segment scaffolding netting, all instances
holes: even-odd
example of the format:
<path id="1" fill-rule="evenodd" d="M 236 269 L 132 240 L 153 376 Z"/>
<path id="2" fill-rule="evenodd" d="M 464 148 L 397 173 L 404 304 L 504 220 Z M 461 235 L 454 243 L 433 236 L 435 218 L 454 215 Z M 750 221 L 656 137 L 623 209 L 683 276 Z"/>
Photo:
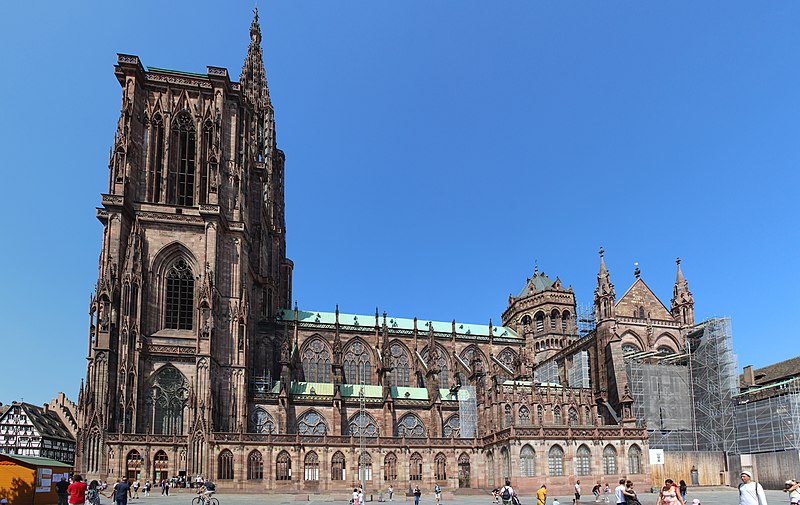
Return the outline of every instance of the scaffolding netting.
<path id="1" fill-rule="evenodd" d="M 477 417 L 476 394 L 474 386 L 466 386 L 462 385 L 458 390 L 459 412 L 460 434 L 460 438 L 474 438 L 477 434 Z"/>
<path id="2" fill-rule="evenodd" d="M 560 384 L 558 369 L 558 364 L 553 360 L 544 363 L 534 370 L 534 381 L 538 383 L 547 383 Z"/>
<path id="3" fill-rule="evenodd" d="M 568 377 L 568 386 L 575 388 L 590 388 L 589 371 L 589 356 L 586 350 L 575 353 L 572 357 L 572 364 L 569 370 Z"/>
<path id="4" fill-rule="evenodd" d="M 800 449 L 800 378 L 795 378 L 774 385 L 749 391 L 737 397 L 735 411 L 736 441 L 737 450 L 741 454 Z"/>

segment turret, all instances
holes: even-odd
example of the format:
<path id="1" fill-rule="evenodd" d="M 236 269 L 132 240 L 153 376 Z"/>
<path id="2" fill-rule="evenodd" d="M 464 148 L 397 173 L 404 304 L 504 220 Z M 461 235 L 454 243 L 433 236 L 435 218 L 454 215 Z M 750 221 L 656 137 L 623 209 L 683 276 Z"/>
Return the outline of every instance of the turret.
<path id="1" fill-rule="evenodd" d="M 594 297 L 596 320 L 598 324 L 606 320 L 615 319 L 615 295 L 614 286 L 610 281 L 610 276 L 604 261 L 604 250 L 601 246 L 599 253 L 600 257 L 600 268 L 597 277 L 597 286 L 595 290 Z"/>
<path id="2" fill-rule="evenodd" d="M 680 266 L 681 262 L 680 258 L 676 258 L 677 270 L 677 274 L 673 292 L 673 297 L 671 301 L 671 313 L 675 321 L 679 322 L 683 326 L 694 326 L 694 303 L 691 291 L 689 291 L 688 284 L 684 277 Z"/>

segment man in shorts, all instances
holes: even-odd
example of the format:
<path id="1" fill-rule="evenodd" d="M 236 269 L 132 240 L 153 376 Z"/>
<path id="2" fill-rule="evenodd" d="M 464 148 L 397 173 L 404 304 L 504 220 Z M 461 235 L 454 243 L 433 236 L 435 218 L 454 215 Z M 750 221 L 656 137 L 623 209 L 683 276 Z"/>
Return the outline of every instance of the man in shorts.
<path id="1" fill-rule="evenodd" d="M 576 480 L 576 484 L 574 486 L 574 500 L 575 505 L 580 505 L 581 489 L 580 484 L 580 480 Z"/>

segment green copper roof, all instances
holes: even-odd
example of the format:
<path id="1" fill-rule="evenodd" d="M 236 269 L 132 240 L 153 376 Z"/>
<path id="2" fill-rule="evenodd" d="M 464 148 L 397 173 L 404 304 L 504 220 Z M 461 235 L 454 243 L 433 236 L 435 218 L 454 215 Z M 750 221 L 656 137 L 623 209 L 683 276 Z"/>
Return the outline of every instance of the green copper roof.
<path id="1" fill-rule="evenodd" d="M 427 400 L 428 398 L 427 389 L 423 388 L 414 387 L 410 387 L 392 386 L 391 390 L 392 392 L 392 397 L 398 399 L 423 400 Z"/>
<path id="2" fill-rule="evenodd" d="M 49 458 L 30 456 L 26 456 L 7 454 L 2 455 L 11 459 L 19 461 L 28 465 L 43 466 L 53 466 L 71 468 L 72 465 Z"/>
<path id="3" fill-rule="evenodd" d="M 553 286 L 554 282 L 542 272 L 539 272 L 537 267 L 534 272 L 532 277 L 528 281 L 518 297 L 521 298 L 536 293 L 544 291 Z"/>
<path id="4" fill-rule="evenodd" d="M 310 311 L 298 310 L 298 322 L 309 324 L 325 324 L 330 325 L 335 324 L 336 316 L 335 312 Z M 362 326 L 366 329 L 373 329 L 375 325 L 375 316 L 339 313 L 339 325 L 348 326 Z M 489 333 L 488 325 L 473 324 L 456 322 L 456 334 L 461 335 L 467 335 L 488 337 Z M 452 322 L 417 320 L 418 332 L 422 335 L 427 333 L 431 324 L 435 332 L 452 333 Z M 414 319 L 387 317 L 387 325 L 390 330 L 398 329 L 403 330 L 414 330 Z M 501 326 L 493 326 L 493 336 L 497 338 L 506 338 L 517 339 L 522 338 L 514 330 Z M 289 309 L 280 309 L 276 315 L 279 320 L 295 321 L 294 311 Z M 382 316 L 379 320 L 379 325 L 383 324 Z"/>
<path id="5" fill-rule="evenodd" d="M 333 383 L 301 382 L 292 382 L 290 387 L 291 389 L 291 394 L 296 395 L 311 395 L 313 394 L 319 396 L 333 396 Z M 312 388 L 315 392 L 311 392 Z"/>
<path id="6" fill-rule="evenodd" d="M 189 72 L 170 69 L 154 67 L 147 67 L 147 71 L 151 72 L 152 71 L 160 72 L 165 73 L 169 73 L 182 75 L 196 77 L 208 77 L 208 74 Z"/>
<path id="7" fill-rule="evenodd" d="M 341 387 L 341 394 L 345 397 L 358 397 L 362 386 L 364 390 L 365 397 L 370 398 L 381 398 L 383 390 L 382 386 L 370 385 L 361 386 L 349 384 L 343 384 Z"/>

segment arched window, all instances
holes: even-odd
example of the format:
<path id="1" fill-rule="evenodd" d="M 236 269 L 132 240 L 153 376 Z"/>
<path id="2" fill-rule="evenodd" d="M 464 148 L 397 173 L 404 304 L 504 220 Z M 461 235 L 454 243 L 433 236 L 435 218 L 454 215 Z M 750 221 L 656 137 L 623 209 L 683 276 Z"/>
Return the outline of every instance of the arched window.
<path id="1" fill-rule="evenodd" d="M 482 353 L 474 346 L 470 346 L 461 352 L 460 356 L 465 363 L 475 372 L 484 372 L 485 374 L 486 368 L 485 359 Z"/>
<path id="2" fill-rule="evenodd" d="M 531 424 L 530 414 L 530 410 L 525 406 L 521 406 L 519 410 L 519 426 L 530 426 Z"/>
<path id="3" fill-rule="evenodd" d="M 316 453 L 311 451 L 305 455 L 304 462 L 304 480 L 309 481 L 319 481 L 319 459 Z"/>
<path id="4" fill-rule="evenodd" d="M 590 408 L 586 405 L 584 408 L 584 424 L 591 425 L 595 424 L 592 417 Z"/>
<path id="5" fill-rule="evenodd" d="M 171 142 L 170 140 L 171 160 L 167 185 L 167 203 L 180 206 L 194 206 L 194 198 L 196 151 L 196 132 L 192 119 L 188 112 L 183 111 L 177 115 L 172 125 Z"/>
<path id="6" fill-rule="evenodd" d="M 603 473 L 607 475 L 612 475 L 617 473 L 617 452 L 615 448 L 611 445 L 607 445 L 603 451 Z"/>
<path id="7" fill-rule="evenodd" d="M 370 352 L 366 345 L 360 340 L 355 340 L 346 347 L 343 360 L 345 380 L 347 384 L 371 384 L 371 367 Z"/>
<path id="8" fill-rule="evenodd" d="M 560 315 L 558 310 L 554 309 L 553 309 L 550 315 L 550 329 L 552 330 L 556 330 L 560 319 Z"/>
<path id="9" fill-rule="evenodd" d="M 568 411 L 569 421 L 569 425 L 572 426 L 577 426 L 579 423 L 578 411 L 573 407 L 570 407 Z"/>
<path id="10" fill-rule="evenodd" d="M 363 450 L 359 455 L 359 481 L 372 481 L 372 459 L 370 454 Z"/>
<path id="11" fill-rule="evenodd" d="M 529 444 L 522 447 L 520 454 L 520 477 L 531 477 L 535 476 L 535 452 Z"/>
<path id="12" fill-rule="evenodd" d="M 447 353 L 442 349 L 437 346 L 435 363 L 439 369 L 438 380 L 439 378 L 439 387 L 443 389 L 447 389 L 450 387 L 449 380 L 449 367 Z M 429 357 L 429 350 L 426 346 L 422 354 L 423 360 L 427 361 Z"/>
<path id="13" fill-rule="evenodd" d="M 231 480 L 234 478 L 233 461 L 233 455 L 230 451 L 226 449 L 221 452 L 218 457 L 218 480 Z"/>
<path id="14" fill-rule="evenodd" d="M 463 453 L 458 457 L 459 483 L 459 488 L 470 488 L 470 478 L 471 474 L 470 461 L 469 455 L 467 453 Z"/>
<path id="15" fill-rule="evenodd" d="M 346 478 L 346 472 L 345 457 L 342 452 L 338 451 L 333 455 L 331 462 L 331 480 L 338 481 L 344 481 Z"/>
<path id="16" fill-rule="evenodd" d="M 169 478 L 169 462 L 168 457 L 163 450 L 159 450 L 155 455 L 153 464 L 154 478 L 155 481 L 160 481 L 160 480 Z"/>
<path id="17" fill-rule="evenodd" d="M 410 480 L 415 481 L 415 480 L 420 481 L 422 480 L 423 470 L 423 463 L 422 456 L 416 452 L 411 455 L 409 465 L 409 474 Z"/>
<path id="18" fill-rule="evenodd" d="M 327 434 L 327 426 L 323 417 L 317 412 L 313 410 L 309 410 L 300 417 L 297 422 L 297 433 L 301 435 L 314 435 L 319 436 Z"/>
<path id="19" fill-rule="evenodd" d="M 255 450 L 249 454 L 248 459 L 248 480 L 263 480 L 264 471 L 263 470 L 263 458 L 260 452 Z"/>
<path id="20" fill-rule="evenodd" d="M 640 448 L 636 445 L 632 445 L 628 450 L 628 466 L 629 464 L 628 473 L 631 474 L 641 474 L 641 464 L 642 452 Z"/>
<path id="21" fill-rule="evenodd" d="M 443 427 L 443 436 L 446 438 L 460 438 L 460 416 L 457 414 L 453 414 L 444 422 Z"/>
<path id="22" fill-rule="evenodd" d="M 576 475 L 582 476 L 586 476 L 591 474 L 591 453 L 589 449 L 586 445 L 582 445 L 578 447 L 576 454 L 576 458 L 575 462 L 576 470 Z"/>
<path id="23" fill-rule="evenodd" d="M 392 381 L 394 385 L 402 387 L 408 387 L 410 384 L 410 359 L 404 347 L 397 343 L 393 343 L 389 349 L 389 362 L 392 369 Z"/>
<path id="24" fill-rule="evenodd" d="M 282 451 L 276 459 L 276 480 L 292 480 L 291 471 L 291 457 L 286 451 Z"/>
<path id="25" fill-rule="evenodd" d="M 621 347 L 623 354 L 625 354 L 634 352 L 638 352 L 640 349 L 635 344 L 627 343 L 623 343 Z"/>
<path id="26" fill-rule="evenodd" d="M 178 369 L 171 365 L 165 365 L 154 375 L 151 400 L 154 411 L 154 425 L 153 433 L 157 434 L 178 435 L 183 435 L 183 415 L 188 399 L 188 382 L 185 377 Z"/>
<path id="27" fill-rule="evenodd" d="M 148 134 L 150 157 L 148 168 L 147 191 L 147 200 L 154 203 L 159 203 L 161 199 L 164 156 L 164 127 L 162 117 L 156 113 L 150 123 L 150 128 L 152 131 Z"/>
<path id="28" fill-rule="evenodd" d="M 494 474 L 495 476 L 494 462 L 493 453 L 490 451 L 488 451 L 486 457 L 487 466 L 488 482 L 490 485 L 494 485 L 495 479 Z"/>
<path id="29" fill-rule="evenodd" d="M 379 433 L 377 425 L 373 417 L 369 414 L 365 412 L 359 412 L 350 418 L 349 425 L 349 436 L 360 437 L 363 433 L 363 437 L 372 438 L 378 437 Z"/>
<path id="30" fill-rule="evenodd" d="M 503 480 L 508 480 L 511 476 L 511 467 L 509 454 L 508 449 L 504 447 L 500 450 L 501 459 L 501 463 L 502 467 L 501 470 L 503 473 Z"/>
<path id="31" fill-rule="evenodd" d="M 198 475 L 202 473 L 204 466 L 203 464 L 205 456 L 205 440 L 202 433 L 196 433 L 192 438 L 190 448 L 191 452 L 190 467 L 190 473 L 194 475 Z"/>
<path id="32" fill-rule="evenodd" d="M 262 409 L 258 408 L 251 413 L 250 420 L 251 425 L 250 429 L 252 433 L 272 434 L 276 433 L 274 420 L 272 418 L 267 412 Z"/>
<path id="33" fill-rule="evenodd" d="M 543 425 L 543 408 L 541 405 L 537 405 L 536 411 L 537 413 L 537 420 L 539 425 Z"/>
<path id="34" fill-rule="evenodd" d="M 643 319 L 645 319 L 645 310 L 643 306 L 639 306 L 638 309 L 638 318 Z"/>
<path id="35" fill-rule="evenodd" d="M 558 445 L 554 445 L 549 451 L 548 456 L 548 465 L 550 476 L 563 476 L 563 466 L 564 454 L 563 450 Z"/>
<path id="36" fill-rule="evenodd" d="M 511 426 L 512 424 L 512 409 L 510 405 L 506 404 L 504 408 L 504 427 L 507 428 Z"/>
<path id="37" fill-rule="evenodd" d="M 400 437 L 404 436 L 408 438 L 424 438 L 426 433 L 425 427 L 421 420 L 415 415 L 410 413 L 403 416 L 397 423 L 396 432 L 396 436 Z"/>
<path id="38" fill-rule="evenodd" d="M 164 327 L 168 329 L 189 330 L 193 329 L 194 303 L 194 277 L 190 267 L 183 258 L 179 258 L 166 273 L 166 284 L 164 320 Z"/>
<path id="39" fill-rule="evenodd" d="M 201 166 L 199 186 L 199 191 L 200 203 L 203 204 L 208 203 L 208 184 L 210 176 L 210 161 L 212 149 L 213 137 L 213 124 L 208 119 L 203 126 L 203 139 L 201 149 Z"/>
<path id="40" fill-rule="evenodd" d="M 95 429 L 91 431 L 87 441 L 86 458 L 86 467 L 89 472 L 95 473 L 99 471 L 100 463 L 100 456 L 106 452 L 102 450 L 103 442 L 99 431 Z"/>
<path id="41" fill-rule="evenodd" d="M 446 468 L 446 458 L 444 454 L 440 453 L 435 457 L 435 480 L 442 481 L 447 479 Z"/>
<path id="42" fill-rule="evenodd" d="M 535 316 L 535 328 L 537 333 L 543 332 L 544 330 L 544 313 L 542 312 L 537 312 Z"/>
<path id="43" fill-rule="evenodd" d="M 562 332 L 566 332 L 568 328 L 569 318 L 570 318 L 570 314 L 568 311 L 564 311 L 561 316 L 561 326 Z"/>
<path id="44" fill-rule="evenodd" d="M 559 406 L 555 406 L 553 410 L 553 414 L 554 424 L 557 425 L 561 425 L 562 423 L 561 409 Z"/>
<path id="45" fill-rule="evenodd" d="M 507 347 L 498 354 L 497 359 L 505 365 L 509 369 L 513 371 L 515 368 L 514 364 L 517 357 L 516 353 Z M 506 372 L 498 367 L 498 377 L 506 379 L 510 378 Z"/>
<path id="46" fill-rule="evenodd" d="M 395 481 L 397 478 L 397 456 L 393 453 L 388 453 L 384 460 L 384 480 L 388 482 Z"/>
<path id="47" fill-rule="evenodd" d="M 315 338 L 306 345 L 302 353 L 302 364 L 305 381 L 310 382 L 320 382 L 324 383 L 331 382 L 331 356 L 328 348 L 321 339 Z"/>
<path id="48" fill-rule="evenodd" d="M 131 450 L 128 454 L 126 459 L 127 461 L 127 470 L 126 475 L 128 479 L 136 480 L 140 478 L 141 466 L 142 462 L 142 458 L 140 454 L 137 450 Z"/>
<path id="49" fill-rule="evenodd" d="M 663 355 L 666 354 L 671 354 L 674 352 L 670 347 L 666 346 L 659 346 L 657 349 L 658 353 Z"/>
<path id="50" fill-rule="evenodd" d="M 523 316 L 521 320 L 522 325 L 526 326 L 530 326 L 532 321 L 532 319 L 530 315 L 527 314 Z"/>

